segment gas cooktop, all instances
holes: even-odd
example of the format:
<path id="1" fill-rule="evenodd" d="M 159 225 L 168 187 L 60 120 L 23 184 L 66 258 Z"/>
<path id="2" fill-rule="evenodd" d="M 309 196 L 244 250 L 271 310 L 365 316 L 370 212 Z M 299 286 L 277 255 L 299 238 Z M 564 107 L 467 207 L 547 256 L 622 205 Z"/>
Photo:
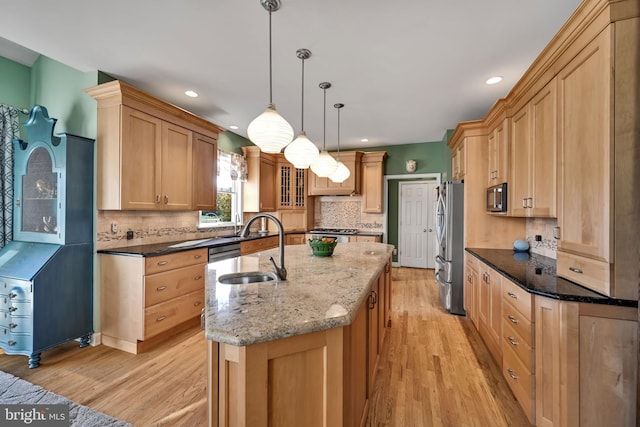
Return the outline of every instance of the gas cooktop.
<path id="1" fill-rule="evenodd" d="M 316 228 L 312 230 L 311 229 L 310 233 L 315 234 L 357 234 L 358 230 L 357 229 L 335 228 Z"/>

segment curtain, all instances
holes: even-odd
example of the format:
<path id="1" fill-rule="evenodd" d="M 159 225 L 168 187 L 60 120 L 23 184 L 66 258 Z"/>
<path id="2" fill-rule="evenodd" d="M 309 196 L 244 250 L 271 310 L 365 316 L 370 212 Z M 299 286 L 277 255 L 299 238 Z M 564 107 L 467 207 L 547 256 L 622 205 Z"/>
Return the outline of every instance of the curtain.
<path id="1" fill-rule="evenodd" d="M 0 104 L 0 189 L 1 193 L 0 202 L 0 248 L 4 246 L 13 239 L 13 208 L 14 186 L 13 180 L 14 160 L 14 147 L 13 138 L 19 138 L 18 108 Z"/>

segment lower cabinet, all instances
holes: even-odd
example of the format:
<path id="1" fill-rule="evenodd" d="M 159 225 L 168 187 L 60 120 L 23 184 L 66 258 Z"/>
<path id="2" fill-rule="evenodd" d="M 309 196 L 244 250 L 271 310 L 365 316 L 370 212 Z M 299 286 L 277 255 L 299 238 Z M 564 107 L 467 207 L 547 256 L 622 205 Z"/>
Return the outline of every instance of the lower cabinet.
<path id="1" fill-rule="evenodd" d="M 464 306 L 466 314 L 477 328 L 479 327 L 478 316 L 479 309 L 478 305 L 479 295 L 478 297 L 479 289 L 479 274 L 478 270 L 480 261 L 473 256 L 465 252 L 465 264 L 464 279 L 465 283 L 464 288 Z"/>
<path id="2" fill-rule="evenodd" d="M 279 246 L 279 236 L 270 236 L 267 237 L 249 240 L 245 241 L 241 241 L 240 246 L 241 255 L 245 255 L 265 250 L 274 248 Z"/>
<path id="3" fill-rule="evenodd" d="M 304 233 L 296 233 L 294 234 L 287 234 L 285 237 L 285 244 L 288 245 L 297 245 L 306 244 L 307 241 Z"/>
<path id="4" fill-rule="evenodd" d="M 161 341 L 168 335 L 184 326 L 197 324 L 204 302 L 204 269 L 208 258 L 207 249 L 203 248 L 153 257 L 140 257 L 106 254 L 100 254 L 101 270 L 102 344 L 136 354 Z"/>
<path id="5" fill-rule="evenodd" d="M 349 326 L 336 328 L 247 346 L 237 346 L 209 341 L 209 426 L 300 426 L 311 427 L 333 426 L 356 427 L 365 425 L 379 357 L 383 347 L 386 330 L 390 325 L 391 260 L 389 260 Z"/>
<path id="6" fill-rule="evenodd" d="M 572 427 L 610 426 L 631 427 L 636 426 L 638 412 L 637 403 L 638 353 L 638 311 L 634 308 L 561 301 L 540 296 L 535 296 L 536 380 L 536 425 L 547 427 L 567 426 Z"/>
<path id="7" fill-rule="evenodd" d="M 479 331 L 484 341 L 495 360 L 501 367 L 502 361 L 502 349 L 501 345 L 502 329 L 502 293 L 501 288 L 502 282 L 501 275 L 495 270 L 489 267 L 485 263 L 480 263 L 481 277 L 478 295 L 478 309 Z"/>

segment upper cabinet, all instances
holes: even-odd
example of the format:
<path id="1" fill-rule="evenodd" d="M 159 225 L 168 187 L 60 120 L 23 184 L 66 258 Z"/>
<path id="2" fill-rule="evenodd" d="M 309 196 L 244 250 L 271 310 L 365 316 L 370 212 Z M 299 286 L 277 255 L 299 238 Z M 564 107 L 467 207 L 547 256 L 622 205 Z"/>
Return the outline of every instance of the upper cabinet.
<path id="1" fill-rule="evenodd" d="M 465 145 L 463 140 L 458 145 L 452 148 L 452 180 L 461 180 L 465 179 L 466 167 Z"/>
<path id="2" fill-rule="evenodd" d="M 241 148 L 247 160 L 248 175 L 243 190 L 243 210 L 247 212 L 272 212 L 276 210 L 276 159 L 273 155 L 261 152 L 258 146 L 246 146 Z"/>
<path id="3" fill-rule="evenodd" d="M 511 216 L 540 217 L 556 217 L 556 208 L 557 164 L 556 160 L 557 144 L 557 100 L 556 89 L 557 81 L 555 78 L 540 91 L 532 100 L 521 108 L 511 119 L 511 167 L 508 191 L 509 195 L 510 210 Z"/>
<path id="4" fill-rule="evenodd" d="M 215 182 L 215 167 L 202 168 L 200 164 L 194 170 L 194 137 L 216 139 L 220 128 L 186 111 L 157 99 L 120 81 L 114 81 L 85 90 L 98 101 L 97 208 L 104 210 L 190 210 L 199 209 L 194 201 L 203 197 L 215 200 L 215 194 L 194 194 L 194 190 L 204 191 L 200 185 L 194 188 L 194 181 Z M 208 158 L 211 158 L 211 147 L 207 147 Z M 198 152 L 203 151 L 198 141 Z"/>
<path id="5" fill-rule="evenodd" d="M 362 152 L 354 151 L 340 152 L 340 159 L 350 171 L 350 175 L 348 179 L 341 183 L 335 183 L 328 178 L 319 177 L 309 169 L 309 185 L 308 194 L 313 196 L 322 195 L 344 195 L 361 194 L 361 173 L 360 164 L 363 154 Z M 335 158 L 337 158 L 337 153 L 330 153 Z"/>
<path id="6" fill-rule="evenodd" d="M 500 99 L 489 113 L 488 124 L 489 129 L 488 136 L 488 186 L 492 186 L 508 182 L 509 152 L 509 119 L 506 115 L 506 105 L 504 99 Z"/>
<path id="7" fill-rule="evenodd" d="M 277 175 L 276 179 L 277 187 L 277 209 L 303 209 L 307 207 L 307 202 L 306 185 L 309 169 L 300 169 L 296 168 L 286 160 L 283 154 L 278 154 L 277 159 Z"/>
<path id="8" fill-rule="evenodd" d="M 217 190 L 216 180 L 217 150 L 217 140 L 213 138 L 198 134 L 194 134 L 193 139 L 193 180 L 192 184 L 193 188 L 193 204 L 195 209 L 200 210 L 216 210 Z"/>
<path id="9" fill-rule="evenodd" d="M 363 154 L 362 161 L 362 182 L 363 192 L 362 211 L 368 213 L 383 213 L 383 188 L 384 166 L 384 160 L 387 155 L 383 150 L 382 152 L 368 152 Z"/>

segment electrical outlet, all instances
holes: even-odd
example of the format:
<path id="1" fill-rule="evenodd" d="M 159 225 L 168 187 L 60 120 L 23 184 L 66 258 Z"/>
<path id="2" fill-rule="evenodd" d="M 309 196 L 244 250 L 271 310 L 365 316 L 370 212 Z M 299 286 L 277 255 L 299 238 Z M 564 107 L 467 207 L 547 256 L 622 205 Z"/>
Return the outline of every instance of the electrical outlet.
<path id="1" fill-rule="evenodd" d="M 117 234 L 118 228 L 117 223 L 113 222 L 115 223 L 111 223 L 111 233 L 115 234 L 116 232 Z"/>
<path id="2" fill-rule="evenodd" d="M 535 241 L 542 241 L 542 236 L 540 235 L 535 235 Z"/>
<path id="3" fill-rule="evenodd" d="M 132 230 L 128 230 L 126 233 L 126 239 L 129 240 L 133 239 L 134 235 L 134 232 Z"/>

